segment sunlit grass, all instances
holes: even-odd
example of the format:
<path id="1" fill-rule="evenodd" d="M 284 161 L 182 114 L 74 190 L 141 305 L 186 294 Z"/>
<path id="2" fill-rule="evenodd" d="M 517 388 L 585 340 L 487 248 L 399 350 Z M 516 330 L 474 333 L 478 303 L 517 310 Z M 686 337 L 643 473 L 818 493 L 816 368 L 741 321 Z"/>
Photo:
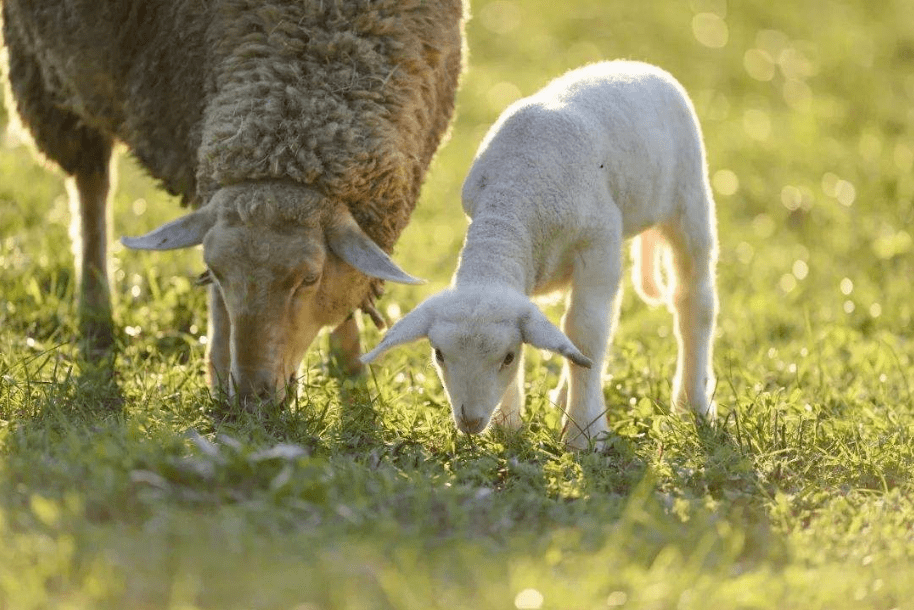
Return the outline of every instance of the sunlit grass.
<path id="1" fill-rule="evenodd" d="M 582 62 L 621 57 L 655 62 L 673 73 L 689 90 L 704 128 L 719 215 L 721 312 L 715 362 L 720 420 L 711 428 L 667 411 L 675 352 L 669 313 L 645 308 L 628 289 L 605 384 L 613 437 L 605 454 L 569 454 L 559 439 L 560 415 L 546 398 L 560 371 L 558 359 L 530 351 L 526 423 L 518 435 L 458 436 L 424 345 L 391 352 L 360 381 L 342 381 L 327 362 L 324 336 L 307 356 L 297 399 L 290 407 L 251 414 L 224 412 L 209 397 L 204 384 L 205 296 L 191 281 L 203 269 L 199 251 L 137 254 L 112 245 L 119 350 L 111 374 L 78 358 L 67 208 L 61 177 L 39 166 L 11 135 L 0 151 L 0 608 L 668 608 L 904 608 L 913 596 L 914 353 L 911 279 L 914 275 L 914 4 L 907 2 L 778 3 L 707 0 L 661 4 L 581 0 L 570 3 L 475 1 L 469 31 L 471 52 L 450 140 L 433 164 L 419 207 L 394 256 L 409 272 L 431 280 L 422 288 L 393 286 L 379 305 L 393 319 L 448 282 L 467 226 L 460 207 L 460 185 L 483 133 L 506 105 Z M 182 213 L 128 157 L 122 157 L 114 209 L 114 235 L 138 234 Z M 368 324 L 363 339 L 374 344 L 379 333 Z M 545 306 L 555 318 L 563 308 L 558 300 Z"/>

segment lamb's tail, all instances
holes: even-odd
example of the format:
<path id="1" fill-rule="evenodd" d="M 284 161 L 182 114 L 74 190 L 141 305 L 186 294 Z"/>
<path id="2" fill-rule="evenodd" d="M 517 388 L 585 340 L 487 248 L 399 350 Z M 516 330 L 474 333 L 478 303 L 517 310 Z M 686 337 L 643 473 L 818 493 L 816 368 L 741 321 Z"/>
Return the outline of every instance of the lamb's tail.
<path id="1" fill-rule="evenodd" d="M 633 239 L 631 252 L 633 261 L 632 277 L 635 288 L 639 295 L 648 305 L 653 306 L 669 302 L 670 298 L 669 286 L 664 283 L 661 270 L 664 265 L 663 259 L 668 258 L 668 247 L 661 233 L 656 229 L 648 229 Z"/>

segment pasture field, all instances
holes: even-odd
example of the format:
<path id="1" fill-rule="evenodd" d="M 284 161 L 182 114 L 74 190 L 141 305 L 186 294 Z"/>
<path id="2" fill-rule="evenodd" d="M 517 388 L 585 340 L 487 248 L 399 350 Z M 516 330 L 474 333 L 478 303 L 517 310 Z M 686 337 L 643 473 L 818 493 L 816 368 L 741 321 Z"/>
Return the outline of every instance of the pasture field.
<path id="1" fill-rule="evenodd" d="M 529 352 L 527 410 L 522 434 L 457 435 L 425 344 L 389 352 L 360 381 L 344 380 L 328 365 L 326 335 L 308 353 L 296 402 L 290 408 L 228 414 L 209 398 L 204 382 L 205 297 L 192 279 L 203 270 L 200 252 L 139 253 L 111 247 L 119 350 L 111 365 L 83 362 L 78 355 L 68 208 L 61 176 L 40 166 L 10 130 L 0 145 L 0 608 L 287 609 L 913 608 L 914 600 L 914 3 L 907 0 L 863 1 L 684 0 L 675 2 L 474 0 L 468 33 L 471 52 L 451 137 L 434 162 L 421 203 L 395 257 L 407 271 L 431 280 L 422 287 L 390 287 L 380 307 L 394 318 L 449 282 L 466 224 L 459 203 L 460 185 L 482 135 L 504 106 L 572 67 L 603 58 L 639 58 L 665 67 L 687 87 L 702 120 L 719 217 L 721 311 L 715 357 L 719 419 L 713 428 L 668 411 L 675 348 L 669 313 L 642 305 L 628 288 L 605 382 L 613 440 L 605 454 L 568 453 L 559 439 L 559 414 L 545 396 L 560 371 L 558 358 Z M 181 213 L 127 155 L 121 156 L 113 213 L 114 236 L 140 234 Z M 543 305 L 555 320 L 562 310 L 559 300 Z M 380 334 L 367 324 L 363 340 L 374 345 Z"/>

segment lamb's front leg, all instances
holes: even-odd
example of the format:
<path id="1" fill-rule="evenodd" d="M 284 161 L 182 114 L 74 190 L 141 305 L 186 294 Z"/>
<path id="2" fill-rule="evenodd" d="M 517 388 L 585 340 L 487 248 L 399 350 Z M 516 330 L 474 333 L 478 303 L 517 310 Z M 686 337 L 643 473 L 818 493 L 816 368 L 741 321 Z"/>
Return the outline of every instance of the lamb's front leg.
<path id="1" fill-rule="evenodd" d="M 621 235 L 601 247 L 596 246 L 578 254 L 574 268 L 568 308 L 562 322 L 564 332 L 581 351 L 593 361 L 593 366 L 589 369 L 566 362 L 568 383 L 567 390 L 567 405 L 563 421 L 563 429 L 567 444 L 572 448 L 583 449 L 593 444 L 596 449 L 601 449 L 608 431 L 605 402 L 602 389 L 602 376 L 605 354 L 618 311 L 618 295 L 621 275 Z"/>

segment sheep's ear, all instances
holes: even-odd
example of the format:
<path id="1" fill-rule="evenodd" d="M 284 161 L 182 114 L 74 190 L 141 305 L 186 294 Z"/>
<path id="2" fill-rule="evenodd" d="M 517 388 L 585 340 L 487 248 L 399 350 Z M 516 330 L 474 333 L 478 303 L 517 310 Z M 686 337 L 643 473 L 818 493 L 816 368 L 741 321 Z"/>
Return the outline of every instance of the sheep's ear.
<path id="1" fill-rule="evenodd" d="M 423 284 L 425 281 L 414 277 L 401 270 L 380 247 L 363 232 L 347 209 L 343 208 L 332 226 L 327 229 L 326 233 L 328 245 L 331 251 L 347 263 L 368 276 L 404 284 Z"/>
<path id="2" fill-rule="evenodd" d="M 405 316 L 392 326 L 378 345 L 371 351 L 361 356 L 360 361 L 364 364 L 368 364 L 383 353 L 396 346 L 417 340 L 427 336 L 431 325 L 432 317 L 431 311 L 426 302 L 421 305 Z"/>
<path id="3" fill-rule="evenodd" d="M 201 244 L 205 235 L 216 222 L 217 216 L 216 211 L 209 207 L 205 207 L 168 223 L 140 237 L 122 237 L 121 241 L 127 248 L 145 250 L 169 250 L 189 247 Z"/>
<path id="4" fill-rule="evenodd" d="M 562 331 L 554 325 L 531 303 L 528 310 L 522 319 L 520 325 L 522 341 L 535 347 L 557 353 L 567 358 L 576 365 L 586 368 L 591 368 L 593 362 L 582 353 Z"/>

